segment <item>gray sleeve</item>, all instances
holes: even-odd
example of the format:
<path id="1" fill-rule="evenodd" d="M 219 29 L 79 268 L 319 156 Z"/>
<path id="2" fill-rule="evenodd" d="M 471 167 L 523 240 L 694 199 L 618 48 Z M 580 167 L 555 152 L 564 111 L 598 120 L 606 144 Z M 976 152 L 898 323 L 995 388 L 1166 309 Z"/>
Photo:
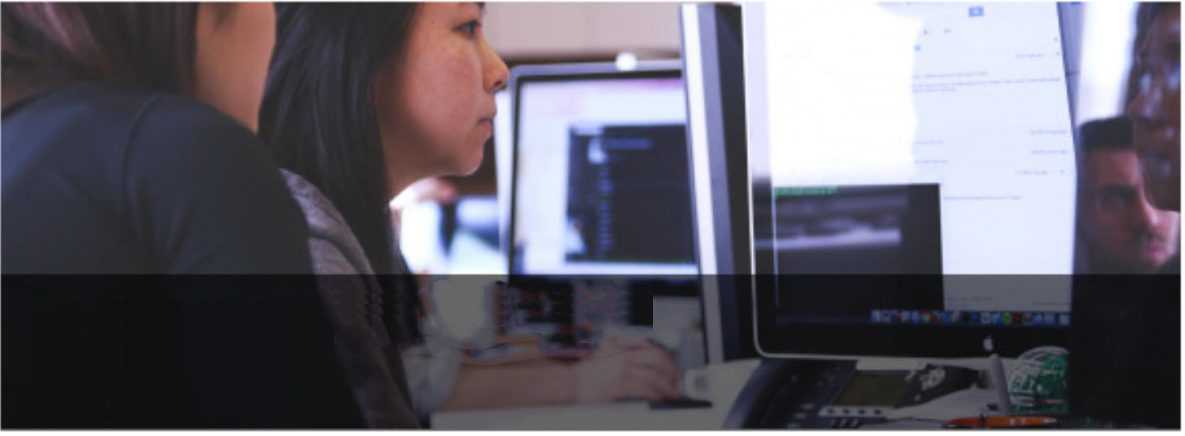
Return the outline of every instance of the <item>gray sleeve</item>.
<path id="1" fill-rule="evenodd" d="M 376 321 L 368 296 L 376 285 L 372 276 L 360 275 L 337 245 L 324 239 L 312 238 L 309 243 L 321 295 L 329 310 L 334 326 L 338 356 L 344 367 L 356 400 L 360 405 L 368 425 L 373 428 L 415 427 L 418 421 L 400 384 L 398 362 L 390 364 L 386 350 L 391 345 L 389 339 L 382 335 L 383 330 L 372 328 Z"/>

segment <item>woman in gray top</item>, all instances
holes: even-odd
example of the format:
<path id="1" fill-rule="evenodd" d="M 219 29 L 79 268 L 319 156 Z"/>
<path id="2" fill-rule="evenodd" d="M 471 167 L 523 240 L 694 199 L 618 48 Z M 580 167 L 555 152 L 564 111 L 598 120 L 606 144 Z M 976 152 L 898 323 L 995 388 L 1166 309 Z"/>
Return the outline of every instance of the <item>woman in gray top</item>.
<path id="1" fill-rule="evenodd" d="M 658 399 L 678 395 L 671 358 L 649 344 L 611 341 L 615 345 L 576 365 L 542 361 L 513 368 L 472 368 L 461 365 L 459 349 L 435 346 L 428 334 L 427 354 L 417 324 L 419 306 L 415 285 L 394 245 L 387 202 L 417 180 L 435 176 L 469 174 L 479 166 L 495 112 L 494 93 L 506 85 L 508 68 L 488 44 L 481 29 L 485 6 L 474 3 L 317 4 L 277 4 L 278 37 L 260 117 L 260 132 L 286 172 L 289 187 L 304 210 L 313 236 L 310 247 L 314 265 L 337 327 L 340 358 L 346 365 L 358 399 L 371 426 L 405 426 L 435 409 L 601 401 L 626 397 Z"/>
<path id="2" fill-rule="evenodd" d="M 277 41 L 260 116 L 260 133 L 283 168 L 289 185 L 310 226 L 313 266 L 337 329 L 339 353 L 369 425 L 376 427 L 416 426 L 417 421 L 399 353 L 418 340 L 416 290 L 393 241 L 387 202 L 414 181 L 432 175 L 472 173 L 482 159 L 482 147 L 491 134 L 495 91 L 504 87 L 509 71 L 479 32 L 484 7 L 477 4 L 341 4 L 303 3 L 277 5 Z"/>

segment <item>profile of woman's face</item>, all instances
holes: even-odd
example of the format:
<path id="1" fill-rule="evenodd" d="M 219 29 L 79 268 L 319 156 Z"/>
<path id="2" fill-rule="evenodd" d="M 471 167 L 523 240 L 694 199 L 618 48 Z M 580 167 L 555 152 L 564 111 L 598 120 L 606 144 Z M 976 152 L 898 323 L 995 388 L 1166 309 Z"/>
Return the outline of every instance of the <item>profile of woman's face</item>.
<path id="1" fill-rule="evenodd" d="M 391 189 L 399 189 L 416 179 L 444 175 L 467 175 L 476 170 L 482 160 L 483 146 L 492 134 L 493 118 L 496 110 L 494 93 L 506 84 L 508 68 L 486 41 L 482 28 L 483 7 L 474 3 L 421 3 L 411 23 L 403 57 L 392 62 L 390 67 L 374 80 L 376 110 L 389 174 L 402 180 L 390 180 Z"/>

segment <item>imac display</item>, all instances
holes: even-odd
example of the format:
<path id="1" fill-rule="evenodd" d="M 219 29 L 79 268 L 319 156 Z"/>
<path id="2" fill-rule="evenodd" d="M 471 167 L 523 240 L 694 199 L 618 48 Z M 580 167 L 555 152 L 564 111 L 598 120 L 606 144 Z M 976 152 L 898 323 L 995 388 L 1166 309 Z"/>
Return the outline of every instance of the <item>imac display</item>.
<path id="1" fill-rule="evenodd" d="M 1071 275 L 1075 270 L 1076 153 L 1069 82 L 1073 69 L 1058 4 L 883 3 L 841 7 L 824 2 L 751 4 L 744 7 L 746 111 L 748 132 L 750 191 L 758 348 L 768 354 L 845 354 L 937 356 L 983 355 L 1004 350 L 1016 355 L 1033 345 L 1064 343 L 1070 320 Z M 879 38 L 848 38 L 837 34 L 846 25 L 872 30 Z M 859 340 L 825 342 L 820 335 L 845 335 L 861 328 L 872 335 Z"/>

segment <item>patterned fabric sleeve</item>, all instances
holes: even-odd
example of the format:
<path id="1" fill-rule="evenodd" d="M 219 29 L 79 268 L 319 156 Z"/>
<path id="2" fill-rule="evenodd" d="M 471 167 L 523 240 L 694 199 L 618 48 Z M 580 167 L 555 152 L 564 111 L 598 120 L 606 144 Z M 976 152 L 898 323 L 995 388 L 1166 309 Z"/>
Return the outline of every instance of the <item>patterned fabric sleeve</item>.
<path id="1" fill-rule="evenodd" d="M 361 246 L 335 207 L 317 188 L 296 174 L 282 171 L 290 191 L 304 213 L 310 232 L 309 248 L 314 272 L 318 279 L 318 289 L 330 312 L 339 359 L 368 426 L 375 428 L 417 427 L 419 422 L 410 404 L 402 362 L 383 318 L 382 290 Z"/>

